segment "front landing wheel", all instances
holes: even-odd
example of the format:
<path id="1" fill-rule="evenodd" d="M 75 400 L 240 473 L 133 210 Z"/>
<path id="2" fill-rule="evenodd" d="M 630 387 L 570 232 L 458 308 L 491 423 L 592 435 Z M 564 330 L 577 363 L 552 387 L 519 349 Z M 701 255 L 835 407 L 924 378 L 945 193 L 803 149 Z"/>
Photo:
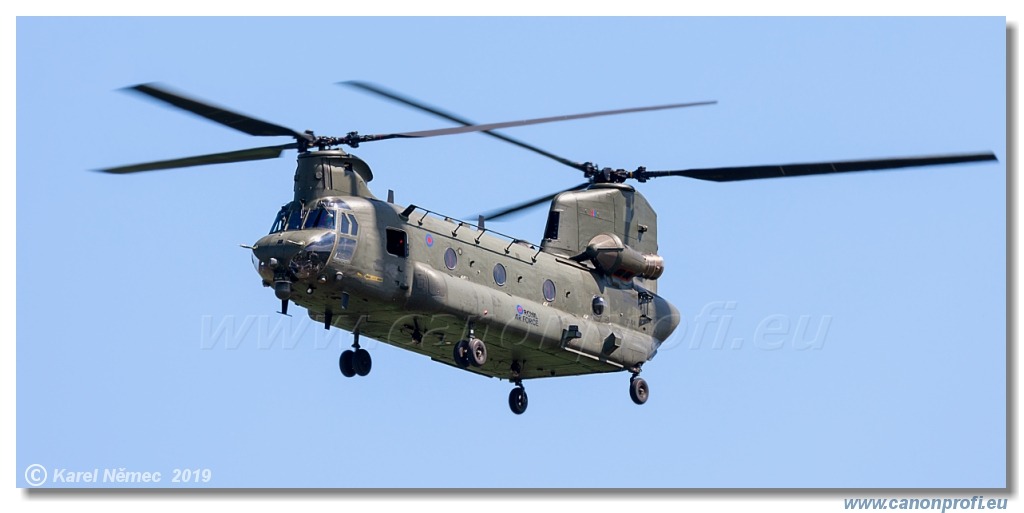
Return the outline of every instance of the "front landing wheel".
<path id="1" fill-rule="evenodd" d="M 633 377 L 630 381 L 630 396 L 633 402 L 638 405 L 642 405 L 647 401 L 649 394 L 649 389 L 645 380 L 638 377 Z"/>
<path id="2" fill-rule="evenodd" d="M 528 404 L 528 398 L 524 388 L 522 386 L 518 386 L 513 388 L 509 395 L 509 406 L 513 413 L 520 415 L 526 411 Z"/>

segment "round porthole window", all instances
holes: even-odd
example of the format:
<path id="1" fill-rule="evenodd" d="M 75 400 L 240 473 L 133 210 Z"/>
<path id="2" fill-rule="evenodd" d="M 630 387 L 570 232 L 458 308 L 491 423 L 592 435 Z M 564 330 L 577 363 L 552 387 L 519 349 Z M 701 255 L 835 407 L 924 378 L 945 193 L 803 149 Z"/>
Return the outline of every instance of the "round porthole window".
<path id="1" fill-rule="evenodd" d="M 606 304 L 604 299 L 599 296 L 593 298 L 592 305 L 592 309 L 595 315 L 602 315 L 605 309 Z"/>
<path id="2" fill-rule="evenodd" d="M 493 271 L 493 276 L 494 280 L 497 285 L 502 286 L 505 284 L 507 276 L 506 275 L 506 268 L 501 264 L 499 263 L 494 266 Z"/>
<path id="3" fill-rule="evenodd" d="M 449 247 L 445 252 L 444 257 L 445 266 L 449 269 L 454 270 L 457 264 L 458 257 L 455 250 Z"/>
<path id="4" fill-rule="evenodd" d="M 554 283 L 549 279 L 544 281 L 542 289 L 544 297 L 546 301 L 551 302 L 555 300 L 556 291 Z"/>

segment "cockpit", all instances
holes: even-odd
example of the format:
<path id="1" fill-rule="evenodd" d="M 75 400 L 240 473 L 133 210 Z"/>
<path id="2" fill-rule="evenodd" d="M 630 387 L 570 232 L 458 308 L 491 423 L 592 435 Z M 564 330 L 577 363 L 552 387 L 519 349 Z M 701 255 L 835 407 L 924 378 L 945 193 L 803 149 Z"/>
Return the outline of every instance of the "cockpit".
<path id="1" fill-rule="evenodd" d="M 300 278 L 317 273 L 331 257 L 342 262 L 350 262 L 355 253 L 359 231 L 359 223 L 355 215 L 343 200 L 328 198 L 318 201 L 313 208 L 304 209 L 293 203 L 284 206 L 277 215 L 270 231 L 271 235 L 291 231 L 307 231 L 298 240 L 308 241 L 300 252 L 291 258 L 290 267 L 295 275 Z"/>
<path id="2" fill-rule="evenodd" d="M 336 198 L 323 198 L 307 205 L 296 202 L 286 204 L 277 214 L 269 234 L 260 239 L 253 247 L 253 265 L 267 283 L 320 280 L 325 279 L 325 272 L 333 275 L 337 274 L 356 257 L 360 227 L 356 213 L 343 200 Z"/>
<path id="3" fill-rule="evenodd" d="M 346 234 L 357 235 L 358 223 L 353 214 L 344 211 L 350 210 L 347 204 L 342 200 L 321 200 L 315 208 L 309 209 L 294 208 L 291 204 L 283 206 L 277 215 L 269 233 L 272 234 L 284 231 L 319 229 L 334 230 L 339 227 L 341 233 Z"/>

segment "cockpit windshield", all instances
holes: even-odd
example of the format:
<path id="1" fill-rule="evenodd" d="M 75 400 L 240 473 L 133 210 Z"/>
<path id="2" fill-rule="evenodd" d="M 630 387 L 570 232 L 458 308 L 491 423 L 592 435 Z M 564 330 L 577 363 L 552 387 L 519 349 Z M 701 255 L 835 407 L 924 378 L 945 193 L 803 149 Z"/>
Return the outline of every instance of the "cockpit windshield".
<path id="1" fill-rule="evenodd" d="M 306 220 L 303 229 L 312 229 L 317 228 L 333 230 L 335 229 L 335 221 L 336 215 L 335 211 L 320 207 L 311 211 Z"/>
<path id="2" fill-rule="evenodd" d="M 305 211 L 297 210 L 292 210 L 289 215 L 286 230 L 297 230 L 301 229 L 302 223 L 305 213 Z"/>
<path id="3" fill-rule="evenodd" d="M 281 209 L 277 215 L 269 233 L 276 233 L 287 230 L 298 230 L 302 228 L 302 224 L 304 217 L 305 211 L 288 209 L 287 206 Z"/>
<path id="4" fill-rule="evenodd" d="M 342 233 L 349 233 L 349 220 L 352 216 L 340 213 L 336 208 L 347 210 L 348 206 L 340 200 L 322 201 L 316 208 L 309 210 L 292 209 L 287 205 L 282 208 L 277 215 L 269 233 L 273 234 L 277 232 L 310 229 L 319 229 L 336 230 L 339 215 L 341 219 Z M 352 235 L 356 234 L 356 221 L 352 217 Z"/>
<path id="5" fill-rule="evenodd" d="M 271 229 L 269 233 L 273 234 L 284 230 L 287 225 L 287 221 L 289 212 L 286 207 L 283 207 L 276 217 Z"/>

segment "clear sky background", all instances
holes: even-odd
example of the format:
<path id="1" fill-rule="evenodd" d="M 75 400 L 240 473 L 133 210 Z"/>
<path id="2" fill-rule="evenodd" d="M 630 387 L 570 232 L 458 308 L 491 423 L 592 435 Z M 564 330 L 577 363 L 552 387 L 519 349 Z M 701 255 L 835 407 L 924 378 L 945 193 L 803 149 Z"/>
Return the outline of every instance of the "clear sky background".
<path id="1" fill-rule="evenodd" d="M 111 468 L 169 473 L 175 468 L 211 468 L 213 487 L 343 487 L 986 488 L 1006 485 L 1006 273 L 1005 22 L 1002 18 L 958 19 L 22 19 L 17 22 L 17 486 L 29 464 L 76 470 Z M 718 184 L 669 177 L 638 186 L 659 213 L 660 251 L 668 266 L 658 288 L 685 316 L 682 326 L 644 370 L 652 398 L 640 408 L 628 400 L 628 373 L 529 381 L 530 407 L 521 417 L 507 410 L 509 383 L 462 372 L 385 344 L 364 340 L 375 361 L 370 377 L 345 380 L 336 361 L 352 336 L 334 329 L 329 336 L 294 305 L 291 319 L 275 314 L 280 304 L 251 267 L 247 245 L 266 233 L 279 207 L 292 198 L 293 153 L 277 160 L 123 176 L 95 174 L 97 168 L 272 144 L 116 90 L 152 80 L 274 123 L 328 135 L 406 131 L 447 126 L 445 122 L 333 84 L 353 78 L 379 83 L 483 123 L 672 102 L 719 100 L 715 106 L 508 129 L 507 134 L 571 159 L 627 168 L 669 169 L 992 151 L 1000 162 L 887 172 Z M 379 142 L 353 150 L 373 167 L 375 193 L 459 217 L 575 185 L 581 177 L 571 169 L 480 134 Z M 538 241 L 547 211 L 542 208 L 493 228 Z"/>

